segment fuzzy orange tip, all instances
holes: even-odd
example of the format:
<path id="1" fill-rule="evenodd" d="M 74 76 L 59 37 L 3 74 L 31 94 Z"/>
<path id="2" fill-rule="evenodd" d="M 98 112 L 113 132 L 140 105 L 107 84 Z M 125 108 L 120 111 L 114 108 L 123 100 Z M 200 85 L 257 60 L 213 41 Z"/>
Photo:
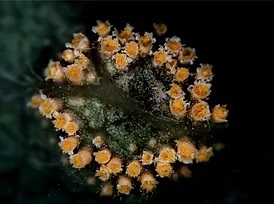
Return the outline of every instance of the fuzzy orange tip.
<path id="1" fill-rule="evenodd" d="M 108 37 L 104 37 L 101 42 L 101 47 L 100 49 L 101 53 L 107 57 L 110 57 L 114 55 L 112 54 L 114 54 L 120 49 L 120 45 L 117 38 L 113 39 L 112 38 L 111 36 L 106 36 Z"/>
<path id="2" fill-rule="evenodd" d="M 140 46 L 146 48 L 150 48 L 152 45 L 154 41 L 152 34 L 153 33 L 144 32 L 146 33 L 142 36 L 140 36 L 138 41 Z"/>
<path id="3" fill-rule="evenodd" d="M 73 154 L 73 152 L 79 144 L 79 141 L 77 137 L 70 136 L 70 137 L 65 138 L 65 139 L 61 137 L 61 142 L 59 142 L 59 145 L 63 152 L 66 153 L 71 154 L 69 155 Z"/>
<path id="4" fill-rule="evenodd" d="M 119 42 L 120 40 L 121 44 L 124 44 L 128 41 L 133 38 L 133 34 L 132 30 L 135 28 L 129 25 L 131 24 L 127 24 L 123 31 L 122 31 L 118 34 Z"/>
<path id="5" fill-rule="evenodd" d="M 171 147 L 167 146 L 163 146 L 165 147 L 162 147 L 159 153 L 159 155 L 157 159 L 157 161 L 162 162 L 170 163 L 174 163 L 175 162 L 177 158 L 175 150 Z"/>
<path id="6" fill-rule="evenodd" d="M 65 74 L 68 79 L 68 80 L 74 84 L 80 84 L 84 82 L 85 76 L 85 72 L 84 72 L 82 67 L 77 64 L 72 64 L 70 65 L 65 68 L 64 69 Z"/>
<path id="7" fill-rule="evenodd" d="M 175 99 L 171 99 L 169 105 L 170 110 L 172 114 L 173 115 L 177 118 L 183 118 L 185 116 L 188 104 L 182 99 L 184 98 L 177 98 Z"/>
<path id="8" fill-rule="evenodd" d="M 84 71 L 84 69 L 88 69 L 90 67 L 91 63 L 90 59 L 85 56 L 85 55 L 81 53 L 77 59 L 76 58 L 75 64 L 82 68 Z"/>
<path id="9" fill-rule="evenodd" d="M 122 172 L 123 168 L 122 170 L 122 163 L 121 159 L 120 159 L 116 157 L 112 158 L 107 164 L 107 168 L 109 172 L 115 175 L 121 172 Z"/>
<path id="10" fill-rule="evenodd" d="M 178 54 L 182 47 L 181 39 L 175 36 L 171 38 L 168 38 L 166 39 L 165 48 L 168 52 L 169 53 L 172 55 L 174 55 Z"/>
<path id="11" fill-rule="evenodd" d="M 154 157 L 153 153 L 152 153 L 148 151 L 143 151 L 141 158 L 141 161 L 143 165 L 149 165 L 153 163 Z"/>
<path id="12" fill-rule="evenodd" d="M 132 41 L 128 43 L 127 43 L 125 47 L 125 52 L 127 55 L 128 56 L 133 59 L 136 59 L 139 53 L 139 47 L 138 43 L 137 43 L 133 41 Z"/>
<path id="13" fill-rule="evenodd" d="M 154 29 L 158 36 L 160 36 L 164 35 L 167 31 L 167 26 L 163 23 L 153 23 L 153 25 Z"/>
<path id="14" fill-rule="evenodd" d="M 196 161 L 197 163 L 200 162 L 208 162 L 213 155 L 213 148 L 211 147 L 202 146 L 199 150 L 196 157 Z"/>
<path id="15" fill-rule="evenodd" d="M 73 63 L 75 59 L 75 56 L 73 50 L 69 49 L 67 49 L 62 52 L 62 56 L 60 57 L 64 58 L 62 59 L 69 63 Z"/>
<path id="16" fill-rule="evenodd" d="M 92 155 L 90 150 L 85 149 L 81 149 L 78 153 L 70 156 L 70 162 L 73 166 L 75 168 L 83 168 L 87 165 L 92 161 Z"/>
<path id="17" fill-rule="evenodd" d="M 42 115 L 48 118 L 52 118 L 52 114 L 55 112 L 60 110 L 62 106 L 59 100 L 50 98 L 45 98 L 47 97 L 43 95 L 41 96 L 42 100 L 39 107 L 39 110 Z"/>
<path id="18" fill-rule="evenodd" d="M 228 110 L 227 111 L 226 105 L 216 105 L 212 110 L 212 118 L 213 122 L 218 123 L 227 122 Z"/>
<path id="19" fill-rule="evenodd" d="M 210 112 L 209 107 L 207 103 L 203 101 L 200 101 L 200 102 L 193 105 L 191 109 L 190 114 L 191 118 L 195 121 L 203 121 L 208 120 L 210 116 Z"/>
<path id="20" fill-rule="evenodd" d="M 73 121 L 72 122 L 68 122 L 64 128 L 64 130 L 68 135 L 72 135 L 77 134 L 75 133 L 79 130 L 79 126 L 77 122 Z"/>
<path id="21" fill-rule="evenodd" d="M 76 54 L 78 56 L 81 52 L 85 52 L 85 51 L 89 50 L 90 43 L 87 37 L 82 33 L 74 33 L 73 36 L 72 42 L 70 43 L 66 43 L 66 47 L 69 48 L 73 48 L 75 52 L 73 53 Z"/>
<path id="22" fill-rule="evenodd" d="M 212 67 L 214 66 L 207 64 L 200 64 L 200 67 L 198 67 L 196 72 L 196 76 L 195 76 L 197 80 L 211 81 L 214 75 L 213 76 Z"/>
<path id="23" fill-rule="evenodd" d="M 175 84 L 171 84 L 171 87 L 169 91 L 167 92 L 170 97 L 172 98 L 176 98 L 183 97 L 184 95 L 184 93 L 182 89 L 179 85 Z"/>
<path id="24" fill-rule="evenodd" d="M 109 21 L 101 22 L 103 21 L 98 20 L 96 21 L 97 25 L 98 26 L 93 26 L 92 29 L 93 32 L 98 34 L 98 35 L 102 37 L 106 36 L 110 33 L 112 25 L 111 25 Z"/>
<path id="25" fill-rule="evenodd" d="M 110 177 L 110 172 L 108 170 L 106 165 L 101 165 L 103 166 L 100 166 L 99 170 L 96 170 L 96 172 L 95 176 L 97 176 L 100 180 L 105 181 L 109 179 Z"/>
<path id="26" fill-rule="evenodd" d="M 186 68 L 179 68 L 176 72 L 174 76 L 174 80 L 178 82 L 184 82 L 189 76 L 189 70 Z"/>
<path id="27" fill-rule="evenodd" d="M 195 146 L 191 141 L 184 139 L 180 140 L 176 140 L 177 152 L 177 156 L 179 161 L 184 163 L 187 164 L 193 163 L 193 161 L 196 157 L 197 153 L 197 150 Z"/>
<path id="28" fill-rule="evenodd" d="M 132 184 L 131 179 L 125 176 L 121 176 L 118 178 L 117 185 L 117 189 L 119 193 L 123 194 L 128 195 L 133 188 Z"/>
<path id="29" fill-rule="evenodd" d="M 126 70 L 128 63 L 129 62 L 127 57 L 126 54 L 117 53 L 114 58 L 115 60 L 115 65 L 117 69 L 122 70 Z"/>
<path id="30" fill-rule="evenodd" d="M 142 169 L 142 166 L 139 161 L 135 160 L 131 162 L 127 165 L 126 174 L 131 177 L 138 177 Z"/>
<path id="31" fill-rule="evenodd" d="M 156 167 L 155 169 L 158 174 L 161 178 L 166 177 L 170 177 L 173 171 L 171 164 L 166 162 L 158 162 L 156 163 Z"/>
<path id="32" fill-rule="evenodd" d="M 210 91 L 211 85 L 210 83 L 207 83 L 203 81 L 196 81 L 195 80 L 194 85 L 189 86 L 188 90 L 190 91 L 192 97 L 196 99 L 205 99 L 210 95 L 211 89 Z"/>
<path id="33" fill-rule="evenodd" d="M 51 60 L 50 61 L 47 68 L 45 70 L 45 76 L 46 76 L 45 80 L 47 80 L 51 79 L 56 82 L 60 82 L 63 81 L 64 77 L 63 67 L 61 65 L 59 61 L 55 62 Z"/>
<path id="34" fill-rule="evenodd" d="M 47 117 L 51 117 L 52 111 L 53 113 L 52 109 L 52 105 L 50 100 L 48 99 L 43 99 L 39 107 L 40 112 Z"/>
<path id="35" fill-rule="evenodd" d="M 111 152 L 107 149 L 103 149 L 105 150 L 101 150 L 95 153 L 94 152 L 95 157 L 95 161 L 100 164 L 105 164 L 109 161 L 111 157 Z"/>
<path id="36" fill-rule="evenodd" d="M 146 192 L 150 192 L 154 189 L 155 189 L 156 186 L 158 182 L 156 180 L 152 173 L 146 172 L 148 173 L 143 173 L 140 177 L 141 186 L 140 186 L 142 190 Z"/>
<path id="37" fill-rule="evenodd" d="M 185 64 L 193 64 L 194 60 L 197 59 L 196 52 L 195 48 L 185 47 L 183 47 L 179 53 L 178 59 L 180 63 Z"/>
<path id="38" fill-rule="evenodd" d="M 41 95 L 39 94 L 34 94 L 31 98 L 31 100 L 29 104 L 30 106 L 34 108 L 38 108 L 40 105 L 42 101 Z"/>
<path id="39" fill-rule="evenodd" d="M 68 123 L 69 122 L 73 119 L 72 118 L 68 113 L 63 113 L 55 112 L 53 115 L 53 116 L 55 119 L 54 118 L 53 123 L 55 127 L 57 130 L 64 129 L 65 127 Z"/>
<path id="40" fill-rule="evenodd" d="M 139 37 L 138 40 L 138 41 L 140 48 L 140 53 L 143 57 L 144 56 L 150 53 L 150 52 L 152 48 L 153 43 L 156 41 L 153 37 L 152 33 L 145 32 L 145 34 L 144 35 Z"/>
<path id="41" fill-rule="evenodd" d="M 158 52 L 157 50 L 154 54 L 153 59 L 153 65 L 156 67 L 160 67 L 164 65 L 168 58 L 168 56 L 167 52 L 160 48 Z"/>

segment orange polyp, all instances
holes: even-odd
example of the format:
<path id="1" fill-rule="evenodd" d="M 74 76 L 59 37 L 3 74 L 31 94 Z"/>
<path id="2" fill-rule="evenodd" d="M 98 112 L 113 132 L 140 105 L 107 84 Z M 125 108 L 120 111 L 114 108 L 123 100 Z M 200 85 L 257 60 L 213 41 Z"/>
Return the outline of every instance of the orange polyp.
<path id="1" fill-rule="evenodd" d="M 177 84 L 173 84 L 172 83 L 171 88 L 168 92 L 168 93 L 171 98 L 176 98 L 180 97 L 183 93 L 183 92 L 182 88 L 178 85 Z"/>
<path id="2" fill-rule="evenodd" d="M 105 164 L 110 160 L 111 156 L 111 152 L 109 150 L 105 149 L 106 150 L 101 150 L 96 153 L 95 154 L 95 161 L 99 163 L 100 164 Z"/>
<path id="3" fill-rule="evenodd" d="M 116 52 L 117 52 L 120 46 L 120 43 L 119 45 L 118 39 L 114 39 L 107 37 L 106 37 L 102 39 L 101 44 L 101 51 L 103 54 L 112 55 Z"/>
<path id="4" fill-rule="evenodd" d="M 180 167 L 179 171 L 180 175 L 184 176 L 182 177 L 190 178 L 192 176 L 192 172 L 191 171 L 188 167 L 189 166 L 183 165 L 185 166 Z"/>
<path id="5" fill-rule="evenodd" d="M 107 163 L 107 167 L 110 173 L 117 174 L 121 172 L 122 170 L 122 161 L 118 158 L 115 157 L 113 158 Z"/>
<path id="6" fill-rule="evenodd" d="M 135 161 L 130 162 L 127 167 L 126 173 L 131 177 L 138 177 L 141 171 L 142 167 L 139 161 L 135 160 Z"/>
<path id="7" fill-rule="evenodd" d="M 70 156 L 70 163 L 74 165 L 72 166 L 75 168 L 84 168 L 86 165 L 90 164 L 91 160 L 92 160 L 92 156 L 90 151 L 86 149 L 83 149 L 81 150 L 76 154 Z"/>
<path id="8" fill-rule="evenodd" d="M 120 176 L 118 179 L 117 185 L 117 189 L 119 193 L 128 195 L 132 189 L 133 188 L 130 178 L 129 178 L 125 176 Z"/>
<path id="9" fill-rule="evenodd" d="M 143 47 L 148 48 L 152 45 L 153 41 L 152 36 L 148 34 L 144 34 L 146 35 L 140 36 L 139 40 L 139 44 Z"/>
<path id="10" fill-rule="evenodd" d="M 220 106 L 222 105 L 219 105 L 215 106 L 212 110 L 212 118 L 213 122 L 217 123 L 226 122 L 227 122 L 228 111 L 226 107 L 226 105 Z"/>
<path id="11" fill-rule="evenodd" d="M 85 37 L 83 34 L 79 33 L 75 34 L 74 33 L 74 38 L 73 38 L 71 43 L 73 48 L 77 48 L 78 47 L 80 43 Z"/>
<path id="12" fill-rule="evenodd" d="M 179 68 L 175 74 L 175 81 L 180 82 L 184 82 L 189 76 L 189 70 L 186 68 Z"/>
<path id="13" fill-rule="evenodd" d="M 192 91 L 193 98 L 194 97 L 200 99 L 204 99 L 209 95 L 210 91 L 210 86 L 204 83 L 198 83 L 194 85 Z"/>
<path id="14" fill-rule="evenodd" d="M 154 23 L 153 25 L 154 29 L 157 34 L 157 35 L 161 36 L 165 34 L 167 31 L 167 26 L 163 23 Z"/>
<path id="15" fill-rule="evenodd" d="M 170 39 L 167 43 L 167 46 L 169 50 L 171 53 L 171 54 L 176 53 L 178 53 L 180 50 L 182 46 L 181 42 L 177 41 L 171 39 L 171 41 Z"/>
<path id="16" fill-rule="evenodd" d="M 198 121 L 203 121 L 208 119 L 210 115 L 210 112 L 209 107 L 207 103 L 203 101 L 202 101 L 198 103 L 197 103 L 192 106 L 190 114 L 193 120 Z"/>
<path id="17" fill-rule="evenodd" d="M 151 152 L 147 151 L 143 151 L 143 152 L 142 156 L 141 161 L 143 165 L 149 165 L 153 163 L 153 160 L 154 156 Z"/>
<path id="18" fill-rule="evenodd" d="M 109 21 L 103 22 L 99 20 L 96 21 L 97 25 L 98 26 L 94 26 L 92 29 L 92 31 L 98 34 L 98 35 L 103 37 L 109 34 L 111 29 L 111 23 L 110 25 Z"/>
<path id="19" fill-rule="evenodd" d="M 129 42 L 125 47 L 125 51 L 127 55 L 133 59 L 137 58 L 139 52 L 139 48 L 137 43 L 133 41 Z"/>
<path id="20" fill-rule="evenodd" d="M 133 32 L 132 34 L 133 27 L 128 24 L 127 24 L 123 31 L 121 31 L 118 35 L 119 39 L 121 43 L 121 44 L 125 44 L 126 42 L 132 38 L 132 36 Z"/>
<path id="21" fill-rule="evenodd" d="M 140 177 L 141 186 L 140 186 L 142 190 L 147 191 L 145 192 L 150 192 L 156 187 L 157 183 L 157 182 L 154 177 L 151 173 L 143 173 Z"/>
<path id="22" fill-rule="evenodd" d="M 75 62 L 75 64 L 76 64 L 82 68 L 84 71 L 84 69 L 88 69 L 90 66 L 91 62 L 88 57 L 87 57 L 83 54 L 81 53 L 80 55 Z"/>
<path id="23" fill-rule="evenodd" d="M 83 72 L 83 68 L 77 64 L 71 64 L 73 65 L 69 65 L 67 68 L 63 69 L 65 70 L 65 74 L 66 76 L 72 83 L 79 84 L 83 83 L 83 82 L 85 78 L 85 73 Z"/>
<path id="24" fill-rule="evenodd" d="M 208 147 L 204 146 L 200 148 L 198 152 L 196 157 L 196 161 L 197 163 L 200 162 L 208 162 L 213 155 L 213 151 L 212 147 L 206 148 Z"/>
<path id="25" fill-rule="evenodd" d="M 197 80 L 203 80 L 210 81 L 212 79 L 213 75 L 212 69 L 212 65 L 206 64 L 201 64 L 201 67 L 197 68 L 196 77 Z"/>
<path id="26" fill-rule="evenodd" d="M 45 73 L 46 75 L 46 76 L 45 80 L 52 79 L 54 81 L 62 81 L 64 77 L 64 75 L 61 64 L 59 63 L 61 62 L 55 61 L 57 62 L 51 61 L 50 61 L 47 68 Z"/>
<path id="27" fill-rule="evenodd" d="M 73 50 L 69 49 L 67 49 L 63 51 L 62 56 L 62 57 L 65 61 L 69 63 L 73 63 L 75 59 L 75 56 Z"/>
<path id="28" fill-rule="evenodd" d="M 186 164 L 193 163 L 193 159 L 195 159 L 197 153 L 197 149 L 196 149 L 194 144 L 187 140 L 183 140 L 185 139 L 181 140 L 177 140 L 176 142 L 177 146 L 177 152 L 178 160 Z"/>
<path id="29" fill-rule="evenodd" d="M 183 47 L 181 51 L 179 53 L 178 59 L 180 63 L 185 64 L 193 64 L 194 59 L 196 59 L 197 58 L 195 49 L 193 49 L 189 47 Z"/>
<path id="30" fill-rule="evenodd" d="M 72 135 L 76 133 L 79 129 L 79 125 L 75 122 L 68 122 L 64 129 L 66 133 L 69 133 L 67 134 Z"/>
<path id="31" fill-rule="evenodd" d="M 68 137 L 64 139 L 62 139 L 64 140 L 60 142 L 59 145 L 61 149 L 62 149 L 64 153 L 72 153 L 75 148 L 79 145 L 79 142 L 77 138 L 75 137 Z"/>
<path id="32" fill-rule="evenodd" d="M 159 155 L 157 159 L 159 162 L 163 162 L 172 163 L 176 161 L 176 154 L 175 150 L 171 147 L 164 147 L 160 150 Z"/>
<path id="33" fill-rule="evenodd" d="M 110 173 L 105 165 L 101 165 L 99 170 L 96 170 L 96 172 L 95 176 L 99 177 L 100 180 L 105 181 L 109 179 L 110 177 Z"/>
<path id="34" fill-rule="evenodd" d="M 38 108 L 40 105 L 42 101 L 41 95 L 39 94 L 34 94 L 31 98 L 31 99 L 30 103 L 31 107 L 36 108 Z"/>
<path id="35" fill-rule="evenodd" d="M 127 63 L 127 58 L 125 54 L 121 54 L 119 53 L 115 55 L 115 57 L 116 67 L 121 70 L 125 70 L 127 66 L 128 62 Z"/>
<path id="36" fill-rule="evenodd" d="M 172 167 L 170 163 L 164 162 L 157 162 L 156 167 L 156 169 L 155 169 L 159 176 L 162 177 L 170 177 L 172 172 Z"/>
<path id="37" fill-rule="evenodd" d="M 53 119 L 53 123 L 54 125 L 57 129 L 63 129 L 66 125 L 68 121 L 66 117 L 64 117 L 66 116 L 60 113 L 58 113 L 55 119 L 54 121 Z"/>
<path id="38" fill-rule="evenodd" d="M 155 66 L 159 66 L 159 67 L 161 66 L 166 62 L 167 58 L 167 53 L 165 51 L 161 50 L 156 52 L 155 51 L 153 61 L 155 65 Z"/>
<path id="39" fill-rule="evenodd" d="M 53 117 L 50 115 L 53 113 L 52 104 L 50 100 L 51 99 L 46 98 L 45 100 L 44 98 L 40 104 L 39 109 L 40 113 L 48 118 L 49 118 Z"/>
<path id="40" fill-rule="evenodd" d="M 172 114 L 177 118 L 183 118 L 185 116 L 186 112 L 187 105 L 185 101 L 184 102 L 183 98 L 178 98 L 170 100 L 170 104 L 169 107 Z"/>

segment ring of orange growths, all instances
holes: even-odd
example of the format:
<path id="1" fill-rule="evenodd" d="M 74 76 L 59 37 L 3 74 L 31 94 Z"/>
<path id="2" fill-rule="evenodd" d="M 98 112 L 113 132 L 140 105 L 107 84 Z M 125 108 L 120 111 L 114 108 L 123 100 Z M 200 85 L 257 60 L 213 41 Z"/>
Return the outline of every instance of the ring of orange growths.
<path id="1" fill-rule="evenodd" d="M 96 35 L 98 39 L 93 42 L 84 33 L 75 33 L 71 42 L 67 43 L 61 55 L 61 59 L 57 61 L 50 60 L 45 72 L 45 86 L 60 87 L 69 87 L 64 92 L 72 93 L 74 87 L 99 87 L 104 79 L 96 68 L 91 52 L 95 50 L 103 64 L 101 68 L 110 75 L 114 85 L 131 95 L 131 88 L 128 84 L 135 76 L 139 76 L 137 72 L 145 72 L 150 76 L 149 80 L 145 78 L 149 93 L 153 93 L 153 105 L 146 111 L 155 110 L 162 112 L 164 116 L 174 123 L 179 124 L 175 127 L 186 127 L 189 131 L 178 136 L 174 136 L 166 130 L 161 132 L 161 136 L 154 135 L 140 136 L 140 142 L 124 138 L 128 141 L 126 153 L 133 155 L 130 159 L 119 153 L 119 141 L 114 143 L 115 139 L 124 140 L 119 137 L 119 131 L 113 125 L 104 131 L 99 131 L 96 125 L 101 119 L 89 108 L 84 108 L 86 103 L 95 104 L 91 107 L 106 107 L 97 102 L 89 102 L 88 97 L 92 97 L 93 89 L 86 95 L 70 97 L 65 95 L 52 94 L 41 88 L 39 92 L 32 96 L 30 103 L 33 108 L 37 108 L 42 115 L 52 121 L 53 125 L 60 135 L 59 145 L 64 154 L 68 155 L 71 166 L 77 169 L 89 168 L 95 177 L 104 183 L 101 187 L 101 195 L 109 196 L 117 194 L 128 195 L 135 189 L 144 193 L 152 193 L 162 178 L 171 178 L 179 173 L 188 176 L 192 173 L 187 166 L 199 162 L 207 162 L 213 155 L 213 148 L 209 145 L 194 139 L 191 135 L 194 126 L 201 123 L 207 123 L 218 124 L 227 122 L 228 110 L 226 105 L 217 104 L 211 107 L 208 102 L 211 91 L 211 83 L 214 75 L 212 70 L 213 66 L 205 63 L 196 64 L 197 57 L 195 48 L 187 47 L 177 35 L 166 39 L 164 45 L 157 45 L 153 32 L 147 32 L 139 33 L 134 31 L 134 27 L 127 23 L 124 28 L 119 30 L 113 27 L 110 22 L 97 21 L 97 25 L 93 27 L 90 35 Z M 156 35 L 161 36 L 167 32 L 167 25 L 154 23 L 153 27 Z M 95 131 L 88 133 L 85 129 L 87 123 Z M 142 86 L 137 94 L 136 100 L 143 92 Z M 155 74 L 157 83 L 151 82 Z M 93 120 L 86 122 L 93 115 Z M 146 67 L 138 71 L 140 66 Z M 82 116 L 86 116 L 85 121 Z"/>

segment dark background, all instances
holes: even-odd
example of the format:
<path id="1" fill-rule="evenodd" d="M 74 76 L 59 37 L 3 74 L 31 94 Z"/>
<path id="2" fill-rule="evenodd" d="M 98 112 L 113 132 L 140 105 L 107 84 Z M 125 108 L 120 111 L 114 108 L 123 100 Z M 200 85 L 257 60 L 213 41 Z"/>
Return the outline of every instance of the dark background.
<path id="1" fill-rule="evenodd" d="M 194 176 L 190 179 L 183 179 L 177 183 L 167 181 L 161 184 L 154 196 L 146 202 L 151 203 L 158 202 L 183 203 L 225 204 L 248 203 L 247 180 L 247 161 L 248 149 L 247 135 L 242 133 L 243 117 L 241 111 L 244 104 L 243 95 L 248 86 L 245 81 L 251 68 L 247 63 L 251 56 L 247 54 L 254 44 L 261 42 L 247 40 L 263 25 L 255 23 L 265 21 L 258 12 L 263 12 L 268 15 L 267 5 L 239 2 L 133 2 L 91 2 L 53 1 L 49 2 L 41 1 L 2 1 L 0 5 L 0 35 L 1 39 L 0 88 L 1 111 L 0 120 L 0 203 L 93 203 L 118 202 L 119 199 L 106 199 L 95 196 L 92 187 L 87 187 L 80 179 L 61 164 L 61 154 L 56 145 L 54 132 L 37 118 L 33 111 L 26 107 L 27 100 L 35 89 L 38 80 L 31 70 L 40 75 L 50 59 L 56 57 L 57 52 L 62 50 L 65 42 L 70 40 L 73 32 L 88 31 L 95 25 L 97 19 L 108 20 L 116 26 L 123 25 L 129 23 L 134 26 L 136 31 L 152 31 L 152 22 L 166 23 L 168 27 L 167 36 L 180 36 L 183 42 L 192 47 L 196 48 L 199 60 L 213 64 L 215 76 L 211 96 L 213 104 L 227 104 L 229 111 L 229 128 L 221 133 L 220 138 L 225 145 L 224 150 L 217 152 L 209 163 L 198 165 L 193 170 Z M 272 161 L 273 155 L 266 150 L 262 153 L 264 161 Z M 139 197 L 132 197 L 120 201 L 130 203 L 138 203 Z"/>

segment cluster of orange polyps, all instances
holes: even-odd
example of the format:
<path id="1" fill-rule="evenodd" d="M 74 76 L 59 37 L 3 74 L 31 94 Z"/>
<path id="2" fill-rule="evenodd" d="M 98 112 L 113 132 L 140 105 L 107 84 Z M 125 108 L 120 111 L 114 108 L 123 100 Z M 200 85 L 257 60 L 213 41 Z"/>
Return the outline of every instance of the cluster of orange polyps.
<path id="1" fill-rule="evenodd" d="M 69 155 L 70 161 L 73 167 L 79 169 L 84 168 L 93 162 L 97 163 L 99 167 L 95 171 L 95 176 L 99 178 L 102 182 L 107 182 L 102 186 L 101 195 L 113 195 L 115 187 L 119 194 L 129 194 L 133 188 L 139 188 L 144 192 L 152 192 L 155 188 L 158 182 L 156 177 L 171 177 L 174 172 L 173 166 L 175 162 L 180 162 L 184 164 L 190 164 L 194 161 L 199 162 L 207 162 L 213 154 L 213 149 L 204 145 L 197 148 L 192 140 L 183 136 L 179 139 L 174 140 L 174 144 L 164 144 L 157 152 L 153 152 L 145 150 L 132 161 L 125 161 L 117 155 L 113 155 L 111 150 L 108 146 L 107 139 L 101 134 L 95 136 L 92 140 L 92 144 L 88 147 L 82 146 L 79 139 L 81 137 L 78 133 L 81 126 L 78 120 L 72 113 L 62 109 L 62 102 L 57 98 L 52 98 L 45 96 L 42 90 L 39 94 L 33 95 L 30 103 L 32 107 L 38 108 L 41 114 L 47 118 L 51 119 L 56 129 L 64 132 L 64 136 L 60 137 L 59 145 L 63 152 Z M 183 45 L 180 38 L 175 36 L 171 38 L 167 38 L 164 45 L 153 51 L 153 47 L 156 40 L 153 36 L 153 33 L 146 32 L 142 35 L 136 32 L 133 32 L 134 28 L 128 24 L 124 29 L 119 31 L 115 28 L 111 34 L 112 26 L 109 22 L 97 21 L 97 26 L 92 27 L 92 31 L 98 35 L 98 50 L 102 59 L 111 62 L 114 69 L 108 71 L 126 72 L 129 65 L 140 58 L 147 56 L 151 56 L 151 62 L 155 69 L 165 69 L 167 74 L 174 76 L 170 84 L 170 89 L 166 92 L 169 97 L 169 102 L 170 114 L 177 119 L 181 119 L 188 116 L 193 122 L 210 120 L 215 123 L 227 122 L 228 111 L 225 105 L 217 105 L 210 110 L 208 103 L 206 101 L 210 95 L 211 81 L 213 77 L 212 66 L 208 64 L 201 64 L 196 69 L 196 73 L 190 74 L 189 67 L 197 58 L 195 49 Z M 83 33 L 76 33 L 71 43 L 66 43 L 66 48 L 62 53 L 61 58 L 66 62 L 66 66 L 62 66 L 61 61 L 50 61 L 45 71 L 45 80 L 51 80 L 56 83 L 69 83 L 78 86 L 85 84 L 93 84 L 98 83 L 98 77 L 93 66 L 93 62 L 86 55 L 91 48 L 89 39 Z M 168 28 L 163 24 L 153 24 L 155 31 L 158 35 L 164 35 Z M 188 87 L 184 87 L 184 83 L 192 74 L 194 77 L 194 83 Z M 189 169 L 185 165 L 181 170 L 183 175 L 190 175 Z M 185 100 L 186 91 L 190 92 L 190 101 Z M 133 182 L 133 178 L 139 182 L 139 187 Z M 115 184 L 108 181 L 115 179 Z"/>

